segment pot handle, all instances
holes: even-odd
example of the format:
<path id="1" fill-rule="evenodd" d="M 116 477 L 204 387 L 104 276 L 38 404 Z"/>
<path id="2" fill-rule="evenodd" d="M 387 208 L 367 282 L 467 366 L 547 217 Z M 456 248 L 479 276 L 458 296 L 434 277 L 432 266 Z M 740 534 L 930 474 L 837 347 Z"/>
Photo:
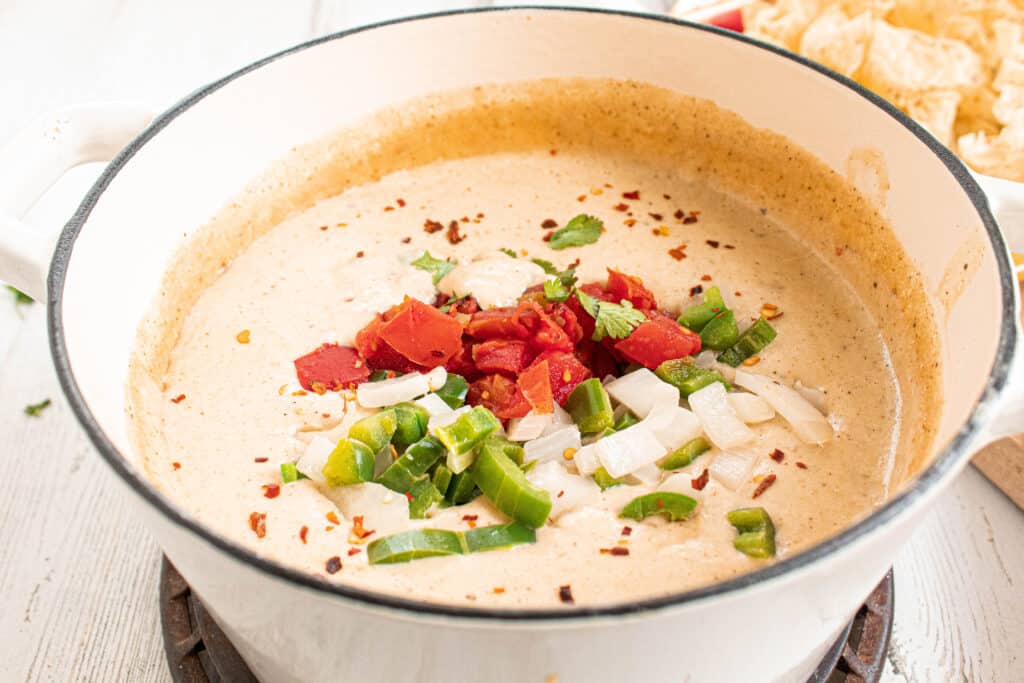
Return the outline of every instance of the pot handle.
<path id="1" fill-rule="evenodd" d="M 39 117 L 0 148 L 0 278 L 38 300 L 43 300 L 46 294 L 46 276 L 57 232 L 55 228 L 40 229 L 26 224 L 20 219 L 46 190 L 71 168 L 84 163 L 109 160 L 148 125 L 154 115 L 150 108 L 135 103 L 115 102 L 74 106 Z"/>
<path id="2" fill-rule="evenodd" d="M 1024 183 L 1010 181 L 979 174 L 974 174 L 985 193 L 990 207 L 1011 249 L 1015 272 L 1019 282 L 1024 283 Z M 1015 311 L 1018 321 L 1018 343 L 1008 377 L 1008 382 L 994 417 L 984 430 L 979 441 L 981 445 L 1024 432 L 1024 333 L 1021 326 L 1021 299 L 1017 297 Z"/>

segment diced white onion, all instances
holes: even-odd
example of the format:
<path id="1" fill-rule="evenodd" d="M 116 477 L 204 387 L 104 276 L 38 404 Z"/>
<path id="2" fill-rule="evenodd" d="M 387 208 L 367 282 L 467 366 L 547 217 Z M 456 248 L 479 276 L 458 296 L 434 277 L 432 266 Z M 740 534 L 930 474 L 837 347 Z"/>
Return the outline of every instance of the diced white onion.
<path id="1" fill-rule="evenodd" d="M 326 480 L 322 472 L 323 467 L 327 462 L 329 456 L 335 448 L 335 444 L 323 437 L 317 436 L 310 441 L 305 450 L 295 463 L 296 469 L 308 478 L 321 485 L 326 485 Z"/>
<path id="2" fill-rule="evenodd" d="M 409 527 L 408 500 L 405 495 L 393 491 L 379 484 L 367 483 L 336 487 L 325 492 L 328 498 L 336 504 L 342 515 L 349 518 L 359 515 L 364 516 L 364 526 L 368 529 L 374 529 L 376 533 L 371 539 L 405 530 Z"/>
<path id="3" fill-rule="evenodd" d="M 651 411 L 655 405 L 670 404 L 678 405 L 679 398 L 678 389 L 664 382 L 648 369 L 641 368 L 625 375 L 609 383 L 605 387 L 611 398 L 620 403 L 625 405 L 639 417 L 646 417 Z"/>
<path id="4" fill-rule="evenodd" d="M 734 392 L 728 394 L 728 401 L 741 420 L 748 424 L 753 424 L 767 421 L 775 418 L 776 412 L 767 401 L 755 394 L 749 393 Z"/>
<path id="5" fill-rule="evenodd" d="M 526 477 L 534 485 L 548 491 L 552 504 L 551 517 L 556 519 L 562 514 L 579 507 L 600 496 L 600 488 L 591 478 L 569 473 L 558 461 L 548 461 L 537 465 L 528 472 Z"/>
<path id="6" fill-rule="evenodd" d="M 428 414 L 432 417 L 443 415 L 453 412 L 453 409 L 439 396 L 435 393 L 430 393 L 415 400 L 414 402 L 427 410 Z"/>
<path id="7" fill-rule="evenodd" d="M 695 365 L 705 369 L 716 369 L 717 363 L 716 352 L 709 350 L 702 350 L 695 358 Z"/>
<path id="8" fill-rule="evenodd" d="M 669 450 L 673 450 L 700 435 L 702 431 L 702 424 L 692 412 L 676 405 L 660 405 L 655 407 L 643 422 L 663 445 Z"/>
<path id="9" fill-rule="evenodd" d="M 581 436 L 579 430 L 574 424 L 563 428 L 548 435 L 524 443 L 524 461 L 528 462 L 536 460 L 542 462 L 557 460 L 561 461 L 566 450 L 570 448 L 578 451 L 581 447 Z"/>
<path id="10" fill-rule="evenodd" d="M 544 429 L 542 436 L 546 436 L 557 431 L 574 424 L 571 415 L 556 403 L 553 403 L 554 410 L 551 423 Z"/>
<path id="11" fill-rule="evenodd" d="M 808 386 L 803 384 L 798 379 L 794 385 L 795 390 L 801 394 L 806 399 L 820 412 L 825 415 L 828 415 L 827 400 L 825 391 L 821 388 Z"/>
<path id="12" fill-rule="evenodd" d="M 413 372 L 401 376 L 376 382 L 364 382 L 357 386 L 356 396 L 358 403 L 364 407 L 383 407 L 410 400 L 428 393 L 431 389 L 430 382 L 425 374 Z"/>
<path id="13" fill-rule="evenodd" d="M 640 423 L 614 433 L 595 443 L 601 463 L 614 479 L 633 472 L 644 466 L 655 462 L 666 454 L 667 450 L 648 427 Z"/>
<path id="14" fill-rule="evenodd" d="M 834 433 L 832 427 L 822 414 L 807 399 L 790 387 L 783 385 L 768 377 L 737 369 L 735 377 L 735 384 L 751 391 L 765 399 L 791 426 L 800 439 L 808 443 L 821 444 L 831 439 Z"/>
<path id="15" fill-rule="evenodd" d="M 688 400 L 690 407 L 699 419 L 708 438 L 718 447 L 724 449 L 733 448 L 753 440 L 756 435 L 738 416 L 728 401 L 726 389 L 722 383 L 715 382 L 689 395 Z"/>
<path id="16" fill-rule="evenodd" d="M 458 409 L 432 416 L 428 421 L 428 431 L 433 432 L 438 428 L 452 424 L 462 415 L 472 410 L 472 406 L 464 405 Z"/>
<path id="17" fill-rule="evenodd" d="M 757 454 L 750 451 L 723 451 L 715 456 L 708 467 L 711 476 L 731 490 L 735 490 L 748 480 L 758 458 Z"/>
<path id="18" fill-rule="evenodd" d="M 661 478 L 662 472 L 655 463 L 651 463 L 635 470 L 629 476 L 637 482 L 648 486 L 652 486 L 658 483 Z"/>
<path id="19" fill-rule="evenodd" d="M 447 371 L 442 365 L 429 370 L 426 374 L 430 391 L 437 391 L 443 387 L 447 379 Z"/>
<path id="20" fill-rule="evenodd" d="M 528 441 L 539 438 L 543 435 L 544 431 L 552 422 L 553 417 L 551 413 L 543 414 L 536 413 L 531 410 L 527 415 L 521 418 L 513 418 L 509 421 L 508 438 L 514 441 Z"/>
<path id="21" fill-rule="evenodd" d="M 573 460 L 577 470 L 581 475 L 591 475 L 601 466 L 596 443 L 582 446 L 576 453 Z"/>

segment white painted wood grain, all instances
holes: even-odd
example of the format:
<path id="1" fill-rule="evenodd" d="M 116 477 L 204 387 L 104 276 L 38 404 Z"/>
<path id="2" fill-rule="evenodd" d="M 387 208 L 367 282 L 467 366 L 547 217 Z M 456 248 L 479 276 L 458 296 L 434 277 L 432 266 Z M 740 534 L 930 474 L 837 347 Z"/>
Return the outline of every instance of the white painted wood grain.
<path id="1" fill-rule="evenodd" d="M 0 295 L 0 681 L 167 681 L 157 610 L 158 550 L 115 491 L 110 474 L 81 433 L 60 397 L 46 346 L 44 311 L 37 305 L 18 311 Z M 0 10 L 0 140 L 43 111 L 83 100 L 136 99 L 163 107 L 200 85 L 263 55 L 317 35 L 400 14 L 487 3 L 401 0 L 341 2 L 247 0 L 178 2 L 97 0 L 87 3 L 7 0 Z M 901 555 L 896 565 L 897 613 L 893 642 L 884 681 L 1024 681 L 1024 515 L 972 469 L 961 477 Z M 68 217 L 94 170 L 80 172 L 56 188 L 30 216 L 38 225 L 56 227 Z M 22 414 L 23 405 L 51 396 L 55 405 L 36 420 Z M 595 3 L 657 11 L 670 5 L 660 0 Z"/>

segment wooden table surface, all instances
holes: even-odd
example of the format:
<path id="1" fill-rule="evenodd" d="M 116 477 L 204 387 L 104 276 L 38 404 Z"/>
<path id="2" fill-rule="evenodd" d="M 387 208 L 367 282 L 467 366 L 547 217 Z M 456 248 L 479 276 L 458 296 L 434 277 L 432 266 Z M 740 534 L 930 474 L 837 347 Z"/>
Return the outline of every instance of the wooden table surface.
<path id="1" fill-rule="evenodd" d="M 162 647 L 156 599 L 160 551 L 113 486 L 112 475 L 91 448 L 62 399 L 49 357 L 42 306 L 15 306 L 0 295 L 0 578 L 0 681 L 169 681 Z M 165 107 L 197 86 L 263 55 L 319 35 L 376 19 L 475 3 L 398 0 L 347 2 L 234 0 L 178 2 L 99 0 L 59 3 L 36 0 L 7 0 L 0 8 L 0 142 L 39 113 L 75 102 L 129 98 Z M 954 483 L 895 564 L 897 613 L 884 681 L 1024 681 L 1024 514 L 971 467 Z M 33 222 L 51 228 L 63 224 L 98 169 L 86 167 L 68 175 L 32 212 Z M 671 2 L 647 1 L 585 3 L 661 11 Z M 37 419 L 24 415 L 22 407 L 48 397 L 55 403 Z"/>

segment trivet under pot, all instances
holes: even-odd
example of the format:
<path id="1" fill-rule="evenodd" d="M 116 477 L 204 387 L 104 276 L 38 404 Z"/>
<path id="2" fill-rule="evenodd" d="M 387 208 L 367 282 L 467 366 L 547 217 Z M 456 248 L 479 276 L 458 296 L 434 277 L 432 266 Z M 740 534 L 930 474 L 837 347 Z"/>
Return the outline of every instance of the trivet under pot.
<path id="1" fill-rule="evenodd" d="M 175 683 L 255 683 L 255 678 L 235 649 L 182 577 L 168 560 L 164 557 L 160 583 L 160 608 L 165 650 L 172 678 Z M 809 679 L 807 683 L 877 683 L 883 670 L 893 620 L 894 606 L 894 590 L 893 575 L 891 569 L 861 607 Z"/>

